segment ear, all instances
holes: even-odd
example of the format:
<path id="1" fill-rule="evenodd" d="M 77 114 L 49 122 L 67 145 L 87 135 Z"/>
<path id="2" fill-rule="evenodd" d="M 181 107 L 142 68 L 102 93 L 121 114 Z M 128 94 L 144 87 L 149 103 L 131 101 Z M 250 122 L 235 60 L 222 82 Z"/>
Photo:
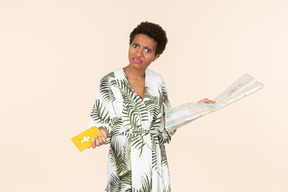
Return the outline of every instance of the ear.
<path id="1" fill-rule="evenodd" d="M 152 62 L 153 62 L 157 59 L 159 59 L 157 58 L 161 55 L 158 54 L 156 55 L 155 56 Z"/>

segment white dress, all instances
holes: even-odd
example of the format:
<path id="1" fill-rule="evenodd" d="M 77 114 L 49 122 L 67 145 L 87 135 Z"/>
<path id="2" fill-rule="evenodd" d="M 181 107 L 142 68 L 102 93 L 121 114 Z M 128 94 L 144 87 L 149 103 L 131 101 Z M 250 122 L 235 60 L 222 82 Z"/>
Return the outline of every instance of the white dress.
<path id="1" fill-rule="evenodd" d="M 131 86 L 123 69 L 120 69 L 103 77 L 98 88 L 96 100 L 92 110 L 88 127 L 94 126 L 99 127 L 105 127 L 109 132 L 109 137 L 107 143 L 110 143 L 107 173 L 106 191 L 109 192 L 115 191 L 120 192 L 128 191 L 133 192 L 166 192 L 171 191 L 168 166 L 165 148 L 164 144 L 169 142 L 172 136 L 175 132 L 169 133 L 165 127 L 165 111 L 170 108 L 166 86 L 161 76 L 146 68 L 145 77 L 145 92 L 143 100 L 138 96 Z"/>

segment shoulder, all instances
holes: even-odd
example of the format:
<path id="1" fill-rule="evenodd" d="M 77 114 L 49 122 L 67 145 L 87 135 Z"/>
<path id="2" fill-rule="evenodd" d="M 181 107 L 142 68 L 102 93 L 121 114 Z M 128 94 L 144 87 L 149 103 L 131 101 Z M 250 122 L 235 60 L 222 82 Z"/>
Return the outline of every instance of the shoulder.
<path id="1" fill-rule="evenodd" d="M 101 78 L 101 81 L 104 81 L 102 80 L 106 81 L 119 78 L 121 75 L 123 71 L 122 69 L 119 69 L 113 72 L 111 72 L 105 75 Z"/>
<path id="2" fill-rule="evenodd" d="M 153 71 L 147 68 L 146 71 L 147 78 L 151 81 L 162 83 L 164 83 L 164 80 L 162 76 L 156 72 Z"/>

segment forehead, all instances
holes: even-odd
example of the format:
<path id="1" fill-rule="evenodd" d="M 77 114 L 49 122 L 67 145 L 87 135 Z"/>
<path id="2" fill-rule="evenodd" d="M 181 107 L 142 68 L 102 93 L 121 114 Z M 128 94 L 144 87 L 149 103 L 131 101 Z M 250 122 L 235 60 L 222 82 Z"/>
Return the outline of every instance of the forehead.
<path id="1" fill-rule="evenodd" d="M 144 34 L 139 34 L 135 35 L 135 36 L 133 40 L 133 42 L 137 43 L 143 46 L 152 48 L 156 48 L 157 44 L 157 42 L 152 38 Z"/>

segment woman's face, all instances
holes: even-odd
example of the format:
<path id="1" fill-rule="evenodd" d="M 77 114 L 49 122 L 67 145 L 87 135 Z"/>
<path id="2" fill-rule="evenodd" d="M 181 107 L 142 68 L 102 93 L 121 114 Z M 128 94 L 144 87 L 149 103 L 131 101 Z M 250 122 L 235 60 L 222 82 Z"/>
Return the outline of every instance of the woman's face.
<path id="1" fill-rule="evenodd" d="M 155 52 L 157 47 L 157 42 L 153 41 L 155 40 L 146 35 L 142 34 L 137 34 L 134 38 L 132 42 L 129 47 L 129 54 L 128 54 L 130 66 L 138 70 L 146 70 L 146 69 L 151 63 L 157 59 L 159 55 L 157 54 L 156 56 Z"/>

